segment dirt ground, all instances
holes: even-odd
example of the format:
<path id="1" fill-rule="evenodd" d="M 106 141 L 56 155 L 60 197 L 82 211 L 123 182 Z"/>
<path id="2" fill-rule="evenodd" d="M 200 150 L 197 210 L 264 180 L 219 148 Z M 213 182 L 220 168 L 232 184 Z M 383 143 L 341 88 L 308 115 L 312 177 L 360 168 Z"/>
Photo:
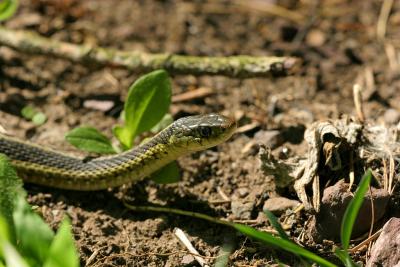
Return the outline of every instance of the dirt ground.
<path id="1" fill-rule="evenodd" d="M 217 76 L 172 76 L 174 96 L 202 87 L 213 89 L 213 93 L 198 99 L 173 103 L 171 111 L 175 119 L 187 115 L 216 112 L 235 117 L 239 126 L 254 125 L 218 147 L 178 159 L 182 173 L 182 182 L 170 185 L 159 185 L 147 180 L 125 188 L 96 192 L 73 192 L 26 184 L 30 203 L 37 206 L 46 221 L 55 229 L 66 213 L 72 218 L 74 236 L 79 250 L 82 266 L 199 266 L 173 234 L 175 227 L 181 228 L 201 255 L 212 265 L 222 246 L 230 243 L 233 247 L 229 265 L 234 266 L 262 266 L 277 263 L 277 259 L 291 266 L 299 264 L 295 257 L 248 239 L 228 228 L 188 217 L 159 213 L 135 213 L 126 209 L 120 200 L 123 192 L 138 205 L 159 204 L 181 209 L 200 212 L 221 218 L 230 218 L 266 230 L 271 228 L 262 213 L 263 203 L 275 192 L 271 177 L 264 176 L 260 169 L 257 146 L 248 145 L 260 130 L 276 130 L 283 139 L 273 150 L 274 154 L 286 157 L 304 156 L 308 147 L 302 139 L 305 128 L 315 121 L 339 118 L 343 115 L 355 116 L 352 88 L 355 82 L 369 78 L 364 105 L 366 119 L 377 124 L 396 125 L 400 120 L 400 69 L 391 60 L 390 50 L 400 52 L 400 2 L 395 0 L 387 24 L 385 39 L 378 39 L 376 31 L 382 1 L 344 0 L 314 1 L 250 1 L 238 7 L 230 1 L 180 1 L 34 0 L 22 1 L 17 14 L 4 24 L 7 28 L 32 30 L 44 36 L 67 42 L 149 52 L 167 52 L 191 55 L 224 56 L 241 54 L 258 56 L 262 55 L 295 56 L 303 61 L 301 68 L 295 75 L 273 79 L 257 78 L 242 80 Z M 111 138 L 111 127 L 117 123 L 129 85 L 141 75 L 121 69 L 89 67 L 45 56 L 25 55 L 0 46 L 0 123 L 13 136 L 64 151 L 80 154 L 64 140 L 64 134 L 72 128 L 83 125 L 93 125 Z M 46 123 L 38 127 L 22 117 L 20 111 L 27 104 L 33 105 L 45 113 L 48 119 Z M 265 2 L 278 4 L 295 12 L 299 17 L 293 20 L 287 15 L 277 16 L 262 10 L 260 6 Z M 302 211 L 297 213 L 289 231 L 292 237 L 298 237 L 309 215 Z M 84 105 L 89 100 L 112 101 L 113 107 L 105 112 Z M 237 218 L 231 209 L 234 202 L 243 204 L 249 213 Z M 310 249 L 330 258 L 328 246 L 313 244 Z M 363 263 L 366 251 L 361 251 L 354 257 Z M 293 199 L 298 199 L 294 192 L 288 191 L 283 196 Z M 228 196 L 229 201 L 223 201 L 222 195 Z"/>

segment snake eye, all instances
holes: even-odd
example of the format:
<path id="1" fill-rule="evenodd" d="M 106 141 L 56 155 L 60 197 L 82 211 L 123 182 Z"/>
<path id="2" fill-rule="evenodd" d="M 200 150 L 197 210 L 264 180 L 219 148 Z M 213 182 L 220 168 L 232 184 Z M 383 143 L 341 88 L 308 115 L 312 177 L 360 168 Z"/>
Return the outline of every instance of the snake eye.
<path id="1" fill-rule="evenodd" d="M 199 130 L 200 135 L 203 137 L 209 137 L 211 134 L 211 129 L 208 127 L 201 127 Z"/>

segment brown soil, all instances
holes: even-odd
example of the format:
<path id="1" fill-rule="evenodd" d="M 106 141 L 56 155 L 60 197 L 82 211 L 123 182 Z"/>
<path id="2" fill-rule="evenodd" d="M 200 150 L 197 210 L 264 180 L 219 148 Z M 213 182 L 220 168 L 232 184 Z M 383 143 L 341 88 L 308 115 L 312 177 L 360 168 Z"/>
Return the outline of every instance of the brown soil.
<path id="1" fill-rule="evenodd" d="M 213 88 L 214 94 L 200 99 L 173 104 L 171 110 L 175 118 L 192 114 L 217 112 L 235 117 L 240 126 L 255 122 L 259 125 L 234 137 L 216 148 L 179 159 L 182 172 L 182 182 L 171 185 L 158 185 L 150 181 L 143 181 L 125 190 L 119 189 L 96 192 L 73 192 L 26 184 L 30 203 L 38 206 L 44 218 L 55 229 L 66 213 L 72 218 L 73 230 L 83 266 L 196 266 L 172 232 L 175 227 L 182 228 L 198 251 L 211 263 L 224 244 L 229 243 L 234 246 L 230 260 L 231 266 L 263 266 L 281 261 L 289 265 L 296 265 L 296 258 L 254 242 L 227 228 L 192 218 L 160 213 L 133 213 L 125 208 L 120 199 L 123 192 L 140 204 L 156 203 L 185 210 L 196 211 L 223 218 L 233 218 L 230 203 L 214 202 L 222 199 L 220 190 L 233 200 L 251 204 L 252 213 L 241 221 L 251 223 L 261 229 L 271 229 L 260 214 L 264 202 L 273 191 L 273 183 L 260 172 L 256 148 L 244 149 L 257 131 L 275 129 L 283 133 L 289 129 L 298 130 L 291 135 L 301 139 L 305 127 L 314 121 L 339 118 L 342 114 L 355 115 L 352 94 L 352 85 L 370 69 L 374 79 L 373 91 L 365 102 L 365 114 L 368 119 L 380 123 L 385 122 L 384 114 L 390 108 L 400 111 L 400 75 L 389 64 L 385 52 L 390 46 L 400 50 L 400 2 L 395 1 L 388 23 L 385 42 L 376 38 L 376 26 L 382 1 L 324 1 L 319 6 L 310 1 L 278 1 L 280 5 L 296 12 L 303 17 L 298 23 L 257 10 L 258 4 L 249 4 L 236 9 L 229 1 L 118 1 L 36 0 L 22 2 L 17 14 L 4 25 L 10 28 L 31 30 L 52 38 L 79 44 L 83 43 L 120 49 L 153 52 L 169 52 L 192 55 L 284 55 L 297 56 L 303 60 L 303 66 L 297 75 L 276 79 L 254 79 L 240 80 L 221 77 L 204 77 L 180 76 L 172 77 L 174 95 L 202 87 Z M 92 125 L 111 137 L 111 128 L 116 123 L 130 84 L 140 76 L 121 69 L 88 67 L 53 58 L 20 54 L 5 47 L 0 47 L 0 122 L 12 135 L 60 150 L 78 153 L 63 140 L 68 130 L 81 125 Z M 36 106 L 47 115 L 48 121 L 38 128 L 20 115 L 20 110 L 28 104 Z M 287 157 L 304 154 L 307 148 L 305 142 L 296 142 L 295 138 L 287 138 L 285 143 L 273 150 L 277 154 L 288 147 Z M 114 107 L 106 112 L 85 108 L 82 103 L 90 99 L 114 101 Z M 307 218 L 306 213 L 297 214 L 291 229 L 292 236 L 298 236 Z M 365 251 L 356 257 L 364 261 Z M 294 194 L 288 192 L 287 197 L 296 198 Z"/>

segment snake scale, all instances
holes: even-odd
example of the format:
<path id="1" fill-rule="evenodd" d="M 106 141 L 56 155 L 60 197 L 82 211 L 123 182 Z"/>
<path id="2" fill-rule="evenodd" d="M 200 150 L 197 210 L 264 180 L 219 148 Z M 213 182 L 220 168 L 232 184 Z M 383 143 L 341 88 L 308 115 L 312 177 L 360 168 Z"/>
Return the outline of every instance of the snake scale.
<path id="1" fill-rule="evenodd" d="M 125 152 L 116 155 L 101 157 L 88 161 L 40 146 L 3 135 L 0 135 L 0 152 L 8 156 L 19 175 L 23 177 L 25 181 L 42 185 L 65 189 L 88 191 L 105 189 L 111 187 L 116 187 L 123 184 L 137 181 L 147 176 L 181 156 L 187 154 L 212 147 L 227 140 L 234 132 L 237 124 L 232 119 L 216 114 L 208 114 L 206 115 L 190 116 L 179 119 L 145 143 Z"/>

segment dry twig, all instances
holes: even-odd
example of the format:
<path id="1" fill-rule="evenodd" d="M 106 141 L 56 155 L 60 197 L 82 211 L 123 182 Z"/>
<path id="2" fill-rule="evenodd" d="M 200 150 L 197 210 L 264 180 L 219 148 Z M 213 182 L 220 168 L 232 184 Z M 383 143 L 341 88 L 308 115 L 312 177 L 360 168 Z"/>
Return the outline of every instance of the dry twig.
<path id="1" fill-rule="evenodd" d="M 394 0 L 384 0 L 382 5 L 378 21 L 377 26 L 377 31 L 376 29 L 378 39 L 383 40 L 385 37 L 387 27 L 387 23 L 389 16 L 391 10 L 393 5 Z"/>
<path id="2" fill-rule="evenodd" d="M 195 99 L 203 98 L 212 94 L 215 91 L 210 88 L 206 87 L 200 87 L 200 88 L 186 92 L 177 95 L 173 95 L 172 98 L 172 102 L 174 103 L 188 101 Z"/>
<path id="3" fill-rule="evenodd" d="M 278 5 L 273 4 L 266 1 L 250 0 L 252 1 L 244 0 L 235 0 L 233 4 L 242 7 L 240 8 L 244 8 L 258 12 L 262 12 L 267 14 L 285 18 L 292 21 L 300 24 L 300 23 L 304 22 L 305 18 L 304 17 L 301 13 L 289 10 L 285 8 Z"/>
<path id="4" fill-rule="evenodd" d="M 189 251 L 194 257 L 199 264 L 203 267 L 210 267 L 200 255 L 198 251 L 194 248 L 190 241 L 186 236 L 184 232 L 179 228 L 175 228 L 174 231 L 175 236 L 179 239 L 179 240 Z"/>
<path id="5" fill-rule="evenodd" d="M 365 116 L 364 114 L 362 102 L 361 87 L 359 84 L 355 84 L 353 87 L 353 94 L 355 107 L 358 119 L 362 124 L 365 120 Z"/>

